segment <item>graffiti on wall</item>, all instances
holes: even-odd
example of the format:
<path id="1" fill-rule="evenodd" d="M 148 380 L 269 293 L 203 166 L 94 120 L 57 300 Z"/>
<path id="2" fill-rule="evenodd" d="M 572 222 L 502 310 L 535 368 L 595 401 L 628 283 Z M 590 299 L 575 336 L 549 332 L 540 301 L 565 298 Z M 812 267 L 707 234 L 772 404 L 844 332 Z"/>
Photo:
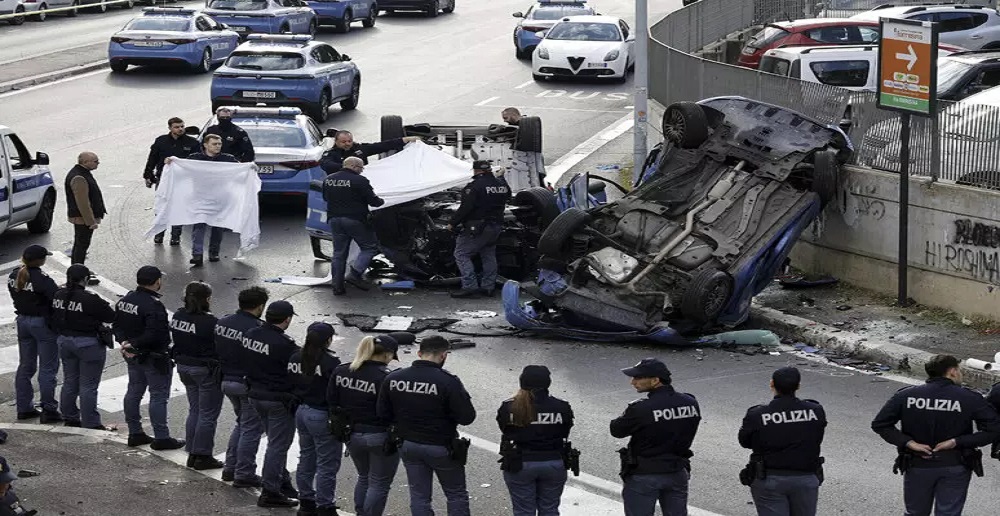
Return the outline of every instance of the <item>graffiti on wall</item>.
<path id="1" fill-rule="evenodd" d="M 885 202 L 876 197 L 877 191 L 877 185 L 856 184 L 843 191 L 840 202 L 840 210 L 846 224 L 850 227 L 855 227 L 861 222 L 866 220 L 874 222 L 881 221 L 886 215 L 887 208 Z"/>
<path id="2" fill-rule="evenodd" d="M 924 265 L 969 276 L 974 279 L 1000 285 L 1000 226 L 985 224 L 966 219 L 955 219 L 952 239 L 943 242 L 925 241 Z"/>

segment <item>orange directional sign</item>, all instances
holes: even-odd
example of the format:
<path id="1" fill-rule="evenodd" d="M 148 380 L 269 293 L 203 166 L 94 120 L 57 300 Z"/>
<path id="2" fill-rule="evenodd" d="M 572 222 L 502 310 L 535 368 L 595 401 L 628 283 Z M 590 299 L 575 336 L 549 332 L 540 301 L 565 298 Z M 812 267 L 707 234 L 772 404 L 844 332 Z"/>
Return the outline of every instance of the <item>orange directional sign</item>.
<path id="1" fill-rule="evenodd" d="M 883 109 L 896 110 L 926 116 L 934 112 L 937 76 L 937 24 L 919 21 L 882 18 L 879 57 L 878 106 Z"/>

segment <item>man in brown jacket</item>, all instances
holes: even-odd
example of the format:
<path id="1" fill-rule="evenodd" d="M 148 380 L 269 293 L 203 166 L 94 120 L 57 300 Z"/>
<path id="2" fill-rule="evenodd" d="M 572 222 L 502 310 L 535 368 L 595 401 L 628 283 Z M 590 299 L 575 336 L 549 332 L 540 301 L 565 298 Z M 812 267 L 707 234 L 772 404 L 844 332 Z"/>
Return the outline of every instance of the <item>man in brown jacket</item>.
<path id="1" fill-rule="evenodd" d="M 74 225 L 74 239 L 71 260 L 74 264 L 83 264 L 92 239 L 93 233 L 98 227 L 102 219 L 107 213 L 103 197 L 92 171 L 97 169 L 99 164 L 98 156 L 91 152 L 82 152 L 78 157 L 78 164 L 69 171 L 65 179 L 66 197 L 68 212 L 68 221 Z M 91 284 L 96 283 L 92 277 Z"/>

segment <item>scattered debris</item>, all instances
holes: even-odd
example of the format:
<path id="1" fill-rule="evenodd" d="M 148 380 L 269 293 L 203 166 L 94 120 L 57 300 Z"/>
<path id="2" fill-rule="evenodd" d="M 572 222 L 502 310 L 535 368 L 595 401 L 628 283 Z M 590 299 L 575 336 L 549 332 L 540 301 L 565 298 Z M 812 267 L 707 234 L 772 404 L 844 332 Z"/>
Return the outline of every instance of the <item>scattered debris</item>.
<path id="1" fill-rule="evenodd" d="M 399 309 L 406 310 L 410 310 L 414 307 L 413 306 L 409 306 L 403 305 L 396 307 Z"/>
<path id="2" fill-rule="evenodd" d="M 815 305 L 815 299 L 804 295 L 799 295 L 798 300 L 805 306 L 809 306 L 811 307 Z"/>
<path id="3" fill-rule="evenodd" d="M 806 353 L 815 353 L 819 350 L 816 348 L 811 346 L 807 346 L 803 348 L 802 347 L 802 351 Z"/>
<path id="4" fill-rule="evenodd" d="M 376 316 L 364 314 L 351 314 L 337 313 L 336 315 L 345 326 L 355 327 L 363 331 L 407 331 L 415 333 L 428 330 L 442 330 L 460 321 L 459 319 L 443 318 L 419 318 L 395 316 Z M 385 324 L 395 324 L 394 329 L 403 324 L 398 319 L 405 319 L 409 320 L 407 327 L 401 327 L 397 329 L 386 330 L 381 328 L 376 329 L 380 324 L 382 319 L 388 317 L 397 317 L 397 322 Z"/>
<path id="5" fill-rule="evenodd" d="M 485 310 L 471 311 L 462 310 L 455 312 L 458 316 L 462 317 L 475 319 L 484 318 L 492 318 L 497 316 L 496 312 Z"/>
<path id="6" fill-rule="evenodd" d="M 466 348 L 475 347 L 476 345 L 475 343 L 466 339 L 454 339 L 449 341 L 449 349 L 462 349 Z"/>
<path id="7" fill-rule="evenodd" d="M 781 277 L 777 280 L 782 287 L 791 289 L 806 288 L 814 288 L 823 286 L 834 285 L 840 281 L 836 278 L 826 275 L 811 277 L 804 274 L 794 274 Z"/>
<path id="8" fill-rule="evenodd" d="M 373 331 L 407 331 L 413 321 L 413 317 L 399 316 L 381 316 Z"/>
<path id="9" fill-rule="evenodd" d="M 380 288 L 384 290 L 412 290 L 416 288 L 415 282 L 411 280 L 402 280 L 400 281 L 390 282 L 381 284 Z"/>
<path id="10" fill-rule="evenodd" d="M 852 309 L 853 307 L 850 305 L 845 304 L 841 305 L 837 305 L 836 310 L 841 311 L 847 311 Z"/>
<path id="11" fill-rule="evenodd" d="M 39 472 L 33 470 L 29 470 L 25 469 L 26 470 L 19 470 L 17 474 L 17 478 L 27 478 L 40 476 Z"/>
<path id="12" fill-rule="evenodd" d="M 971 319 L 964 317 L 961 318 L 961 323 L 966 326 L 970 326 L 974 323 L 973 322 Z"/>

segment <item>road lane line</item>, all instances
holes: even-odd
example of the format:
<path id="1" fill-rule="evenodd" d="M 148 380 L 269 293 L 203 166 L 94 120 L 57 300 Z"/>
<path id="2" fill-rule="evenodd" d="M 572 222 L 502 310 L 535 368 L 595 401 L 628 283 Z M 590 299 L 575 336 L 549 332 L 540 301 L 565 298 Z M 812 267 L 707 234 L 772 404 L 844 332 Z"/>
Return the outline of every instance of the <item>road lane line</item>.
<path id="1" fill-rule="evenodd" d="M 544 106 L 519 106 L 519 109 L 524 110 L 542 110 L 557 111 L 580 112 L 603 113 L 622 113 L 626 111 L 624 108 L 620 109 L 598 110 L 593 109 L 575 108 L 546 107 Z M 481 104 L 477 104 L 473 106 L 476 107 L 503 108 L 504 106 L 497 105 Z"/>
<path id="2" fill-rule="evenodd" d="M 55 81 L 43 83 L 26 88 L 7 92 L 0 94 L 0 99 L 9 97 L 60 84 L 100 74 L 110 73 L 108 69 L 101 69 L 60 79 Z"/>
<path id="3" fill-rule="evenodd" d="M 535 81 L 532 79 L 533 80 L 529 80 L 515 87 L 515 89 L 522 89 L 529 85 L 534 83 Z"/>
<path id="4" fill-rule="evenodd" d="M 500 98 L 499 96 L 495 96 L 484 100 L 474 105 L 477 106 L 483 106 L 491 102 Z"/>
<path id="5" fill-rule="evenodd" d="M 550 166 L 546 167 L 546 182 L 553 186 L 558 186 L 558 182 L 563 175 L 576 165 L 608 143 L 632 128 L 634 123 L 633 114 L 629 113 L 610 125 L 601 132 L 593 136 L 558 159 Z"/>
<path id="6" fill-rule="evenodd" d="M 5 272 L 11 270 L 15 267 L 20 265 L 22 262 L 19 258 L 18 260 L 14 260 L 0 265 L 0 271 Z"/>

